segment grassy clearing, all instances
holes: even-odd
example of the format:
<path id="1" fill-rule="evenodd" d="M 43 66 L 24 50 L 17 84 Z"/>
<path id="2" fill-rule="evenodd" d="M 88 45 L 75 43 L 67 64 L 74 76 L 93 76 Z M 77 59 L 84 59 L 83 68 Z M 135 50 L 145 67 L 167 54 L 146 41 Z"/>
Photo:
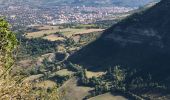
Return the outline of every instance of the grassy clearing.
<path id="1" fill-rule="evenodd" d="M 27 60 L 22 60 L 18 62 L 17 63 L 18 66 L 22 67 L 27 68 L 31 66 L 35 63 L 34 61 L 30 59 L 25 59 Z"/>
<path id="2" fill-rule="evenodd" d="M 58 85 L 53 81 L 49 80 L 46 80 L 38 83 L 36 83 L 36 87 L 41 88 L 46 88 L 44 89 L 52 88 Z"/>
<path id="3" fill-rule="evenodd" d="M 70 76 L 74 74 L 74 72 L 70 71 L 67 69 L 62 69 L 64 70 L 60 70 L 54 73 L 55 75 L 64 76 L 68 76 L 66 75 Z"/>
<path id="4" fill-rule="evenodd" d="M 59 26 L 54 26 L 46 25 L 42 25 L 44 26 L 40 26 L 36 29 L 43 30 L 48 30 L 55 29 L 59 29 Z"/>
<path id="5" fill-rule="evenodd" d="M 37 38 L 45 36 L 43 35 L 48 35 L 58 32 L 58 28 L 57 30 L 55 29 L 53 30 L 43 30 L 35 32 L 25 33 L 27 34 L 26 37 L 29 38 Z"/>
<path id="6" fill-rule="evenodd" d="M 39 74 L 37 75 L 32 75 L 28 77 L 23 80 L 23 83 L 32 82 L 38 80 L 44 76 L 44 74 Z"/>
<path id="7" fill-rule="evenodd" d="M 94 24 L 78 24 L 74 27 L 77 28 L 87 28 L 98 27 Z"/>
<path id="8" fill-rule="evenodd" d="M 110 93 L 106 93 L 101 95 L 88 99 L 89 100 L 129 100 L 125 98 L 125 97 L 117 95 L 113 95 Z"/>
<path id="9" fill-rule="evenodd" d="M 63 100 L 82 100 L 85 96 L 89 95 L 89 91 L 93 90 L 94 89 L 89 87 L 79 86 L 77 84 L 77 79 L 75 78 L 73 78 L 69 80 L 64 84 L 63 85 L 60 89 L 59 87 L 59 92 L 65 91 L 65 94 Z"/>
<path id="10" fill-rule="evenodd" d="M 105 74 L 105 72 L 98 72 L 86 71 L 86 77 L 88 78 L 97 77 L 101 76 Z"/>
<path id="11" fill-rule="evenodd" d="M 105 30 L 103 29 L 86 29 L 84 30 L 73 34 L 83 34 L 95 32 L 99 32 Z"/>
<path id="12" fill-rule="evenodd" d="M 35 38 L 42 37 L 46 35 L 48 36 L 49 35 L 53 34 L 57 32 L 62 34 L 67 37 L 69 37 L 75 34 L 84 34 L 94 32 L 103 31 L 103 29 L 94 29 L 96 28 L 92 29 L 87 29 L 83 28 L 79 29 L 73 28 L 65 28 L 61 29 L 57 27 L 59 26 L 43 26 L 45 27 L 41 26 L 43 27 L 37 27 L 38 31 L 39 30 L 41 31 L 33 32 L 26 33 L 26 37 L 29 38 Z M 57 36 L 56 38 L 58 38 Z"/>
<path id="13" fill-rule="evenodd" d="M 57 35 L 52 34 L 50 35 L 49 35 L 45 37 L 42 38 L 45 39 L 46 39 L 50 41 L 57 41 L 59 40 L 62 41 L 66 39 L 62 37 L 58 37 Z"/>

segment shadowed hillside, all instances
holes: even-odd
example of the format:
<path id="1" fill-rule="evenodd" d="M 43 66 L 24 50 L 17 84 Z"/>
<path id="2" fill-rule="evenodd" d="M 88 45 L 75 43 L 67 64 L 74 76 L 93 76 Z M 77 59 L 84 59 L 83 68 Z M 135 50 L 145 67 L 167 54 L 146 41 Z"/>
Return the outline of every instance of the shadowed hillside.
<path id="1" fill-rule="evenodd" d="M 162 0 L 161 2 L 149 9 L 145 11 L 138 13 L 134 14 L 126 19 L 106 30 L 100 38 L 94 42 L 85 47 L 78 52 L 71 56 L 70 59 L 73 63 L 78 63 L 82 65 L 88 66 L 89 70 L 90 69 L 97 70 L 95 69 L 101 70 L 106 69 L 110 66 L 119 65 L 126 67 L 140 69 L 142 74 L 148 73 L 152 73 L 152 74 L 157 76 L 157 78 L 162 77 L 169 77 L 170 75 L 168 73 L 170 70 L 170 35 L 170 18 L 169 20 L 170 12 L 170 1 L 168 0 Z"/>

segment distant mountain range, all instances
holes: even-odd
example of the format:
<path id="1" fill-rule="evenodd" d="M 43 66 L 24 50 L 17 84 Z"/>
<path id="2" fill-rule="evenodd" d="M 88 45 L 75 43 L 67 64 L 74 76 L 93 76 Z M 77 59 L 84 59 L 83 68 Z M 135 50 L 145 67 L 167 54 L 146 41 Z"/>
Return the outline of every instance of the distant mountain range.
<path id="1" fill-rule="evenodd" d="M 112 5 L 120 6 L 124 6 L 137 7 L 142 6 L 150 2 L 158 1 L 160 0 L 0 0 L 0 4 L 2 4 L 6 3 L 6 4 L 10 3 L 14 3 L 18 2 L 23 3 L 40 4 L 41 6 L 41 4 L 46 5 L 64 5 L 62 4 L 66 5 L 68 4 L 71 5 L 79 5 L 94 6 L 114 6 Z"/>
<path id="2" fill-rule="evenodd" d="M 157 0 L 76 0 L 76 2 L 80 2 L 82 4 L 86 4 L 87 6 L 87 4 L 102 5 L 109 5 L 124 6 L 137 7 L 145 5 L 148 3 L 156 1 L 159 1 Z"/>

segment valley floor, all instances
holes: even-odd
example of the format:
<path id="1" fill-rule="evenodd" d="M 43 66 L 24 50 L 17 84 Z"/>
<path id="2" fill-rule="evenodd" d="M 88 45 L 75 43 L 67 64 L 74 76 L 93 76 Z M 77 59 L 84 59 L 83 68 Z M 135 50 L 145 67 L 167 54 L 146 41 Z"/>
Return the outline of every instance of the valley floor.
<path id="1" fill-rule="evenodd" d="M 59 89 L 60 92 L 65 93 L 64 98 L 61 100 L 83 100 L 83 98 L 86 98 L 84 97 L 90 94 L 90 91 L 94 90 L 93 88 L 82 86 L 78 86 L 77 82 L 77 78 L 74 77 L 70 79 L 63 84 Z M 115 94 L 107 93 L 106 93 L 98 96 L 93 97 L 87 100 L 129 100 L 123 96 Z"/>
<path id="2" fill-rule="evenodd" d="M 82 100 L 85 96 L 89 95 L 89 92 L 94 89 L 89 87 L 79 86 L 77 84 L 77 78 L 73 77 L 75 78 L 72 78 L 67 81 L 63 84 L 64 85 L 60 87 L 59 90 L 60 92 L 64 92 L 64 94 L 65 94 L 63 99 L 61 100 Z"/>

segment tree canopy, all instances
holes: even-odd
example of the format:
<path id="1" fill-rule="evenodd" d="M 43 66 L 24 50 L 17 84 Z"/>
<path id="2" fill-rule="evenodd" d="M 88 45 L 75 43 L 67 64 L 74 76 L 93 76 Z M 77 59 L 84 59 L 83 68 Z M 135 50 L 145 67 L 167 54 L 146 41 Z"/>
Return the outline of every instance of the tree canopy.
<path id="1" fill-rule="evenodd" d="M 13 64 L 13 58 L 12 54 L 15 47 L 16 49 L 16 47 L 18 43 L 17 39 L 16 38 L 14 33 L 10 30 L 10 26 L 9 23 L 2 18 L 0 18 L 0 75 L 1 75 L 10 68 Z"/>

